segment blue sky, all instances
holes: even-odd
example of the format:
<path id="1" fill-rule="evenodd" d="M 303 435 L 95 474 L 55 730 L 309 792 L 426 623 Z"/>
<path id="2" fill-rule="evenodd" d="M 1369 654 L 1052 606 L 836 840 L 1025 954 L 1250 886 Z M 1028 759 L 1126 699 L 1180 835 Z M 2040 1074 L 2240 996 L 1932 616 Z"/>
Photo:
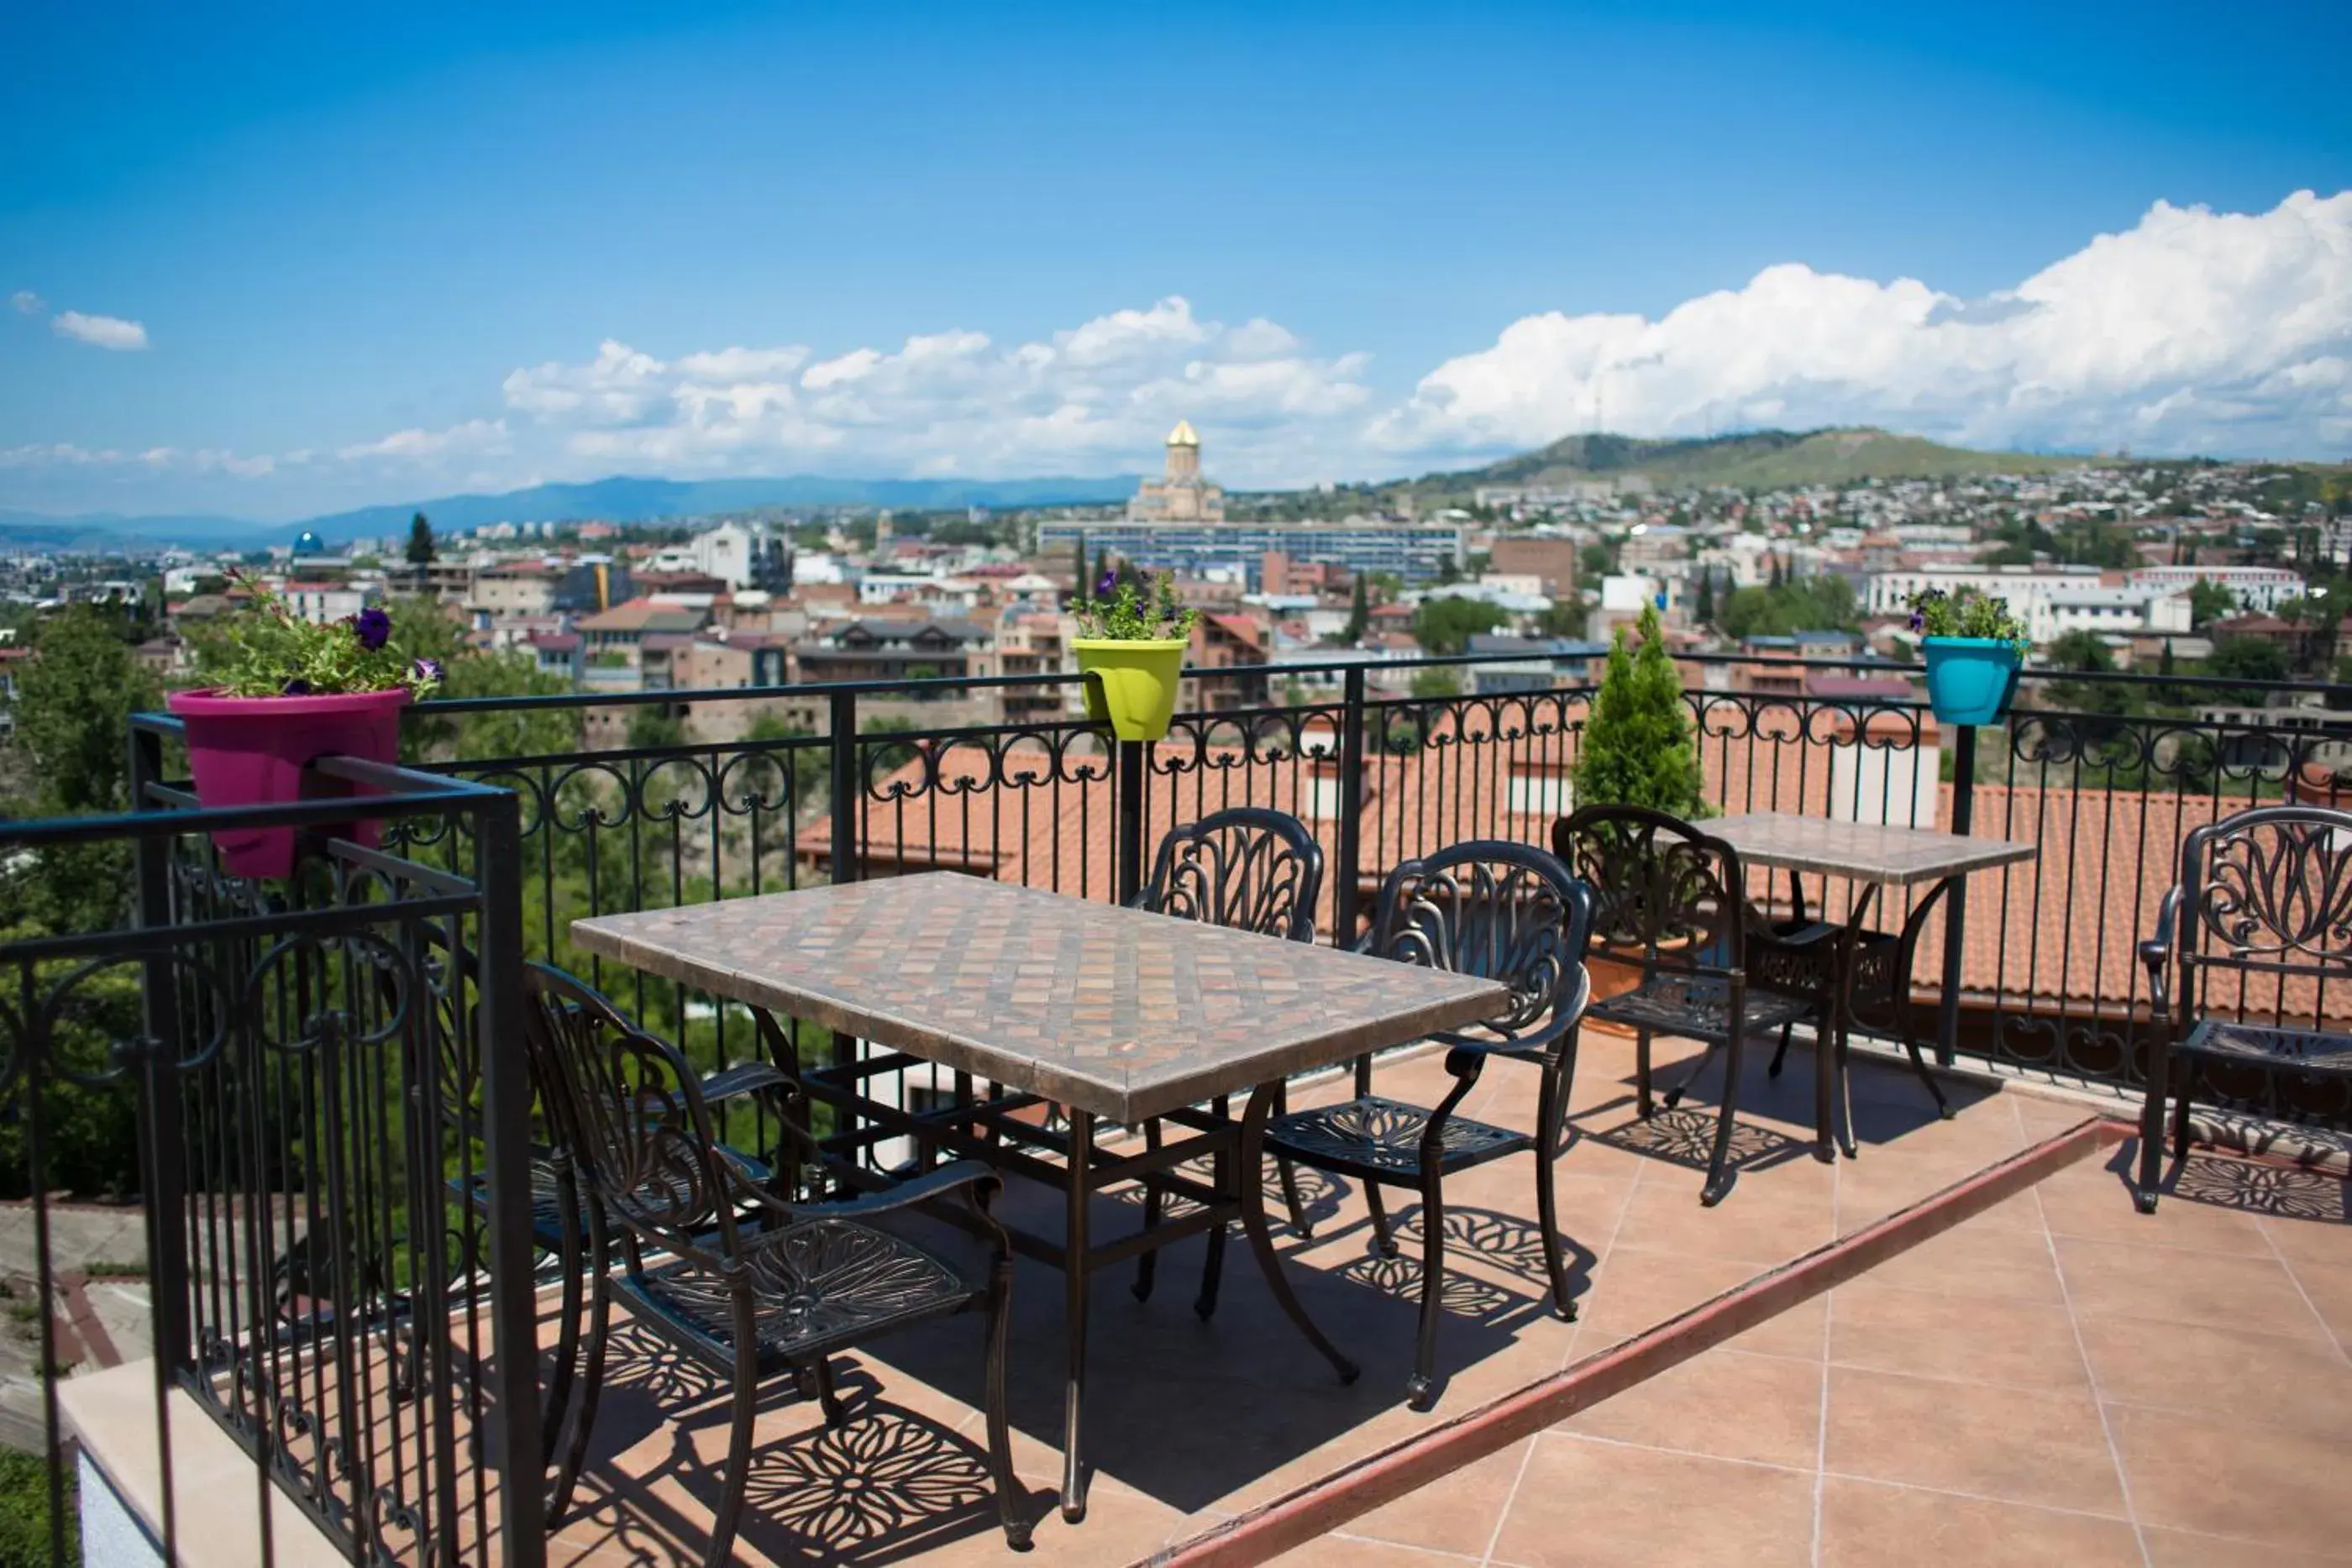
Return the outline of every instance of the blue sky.
<path id="1" fill-rule="evenodd" d="M 2347 456 L 2352 438 L 2351 6 L 475 6 L 89 7 L 33 1 L 1 55 L 0 506 L 295 515 L 332 507 L 605 473 L 1107 473 L 1139 468 L 1178 413 L 1202 425 L 1211 472 L 1239 484 L 1370 476 L 1473 459 L 1601 423 L 1645 434 L 1864 419 L 1973 443 Z"/>

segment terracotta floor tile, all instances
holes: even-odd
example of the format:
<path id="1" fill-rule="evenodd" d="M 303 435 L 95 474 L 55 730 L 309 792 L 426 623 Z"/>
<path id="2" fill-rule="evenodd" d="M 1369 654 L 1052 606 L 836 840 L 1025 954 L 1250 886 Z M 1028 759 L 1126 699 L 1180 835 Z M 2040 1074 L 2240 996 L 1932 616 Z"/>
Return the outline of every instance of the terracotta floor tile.
<path id="1" fill-rule="evenodd" d="M 2076 1344 L 2069 1313 L 2062 1307 L 1992 1300 L 1970 1301 L 1963 1312 L 1944 1293 L 1874 1285 L 1867 1277 L 1833 1293 L 1830 1309 L 1829 1356 L 1833 1363 L 1884 1371 L 2050 1390 L 2086 1386 L 2087 1374 Z"/>
<path id="2" fill-rule="evenodd" d="M 1700 1206 L 1696 1186 L 1645 1180 L 1635 1187 L 1617 1233 L 1618 1246 L 1769 1265 L 1790 1260 L 1832 1239 L 1835 1231 L 1830 1184 L 1820 1179 L 1768 1186 L 1768 1172 L 1752 1181 L 1746 1178 L 1722 1204 L 1711 1208 Z"/>
<path id="3" fill-rule="evenodd" d="M 2307 1261 L 2338 1267 L 2352 1267 L 2352 1224 L 2340 1219 L 2264 1216 L 2260 1223 L 2278 1252 L 2292 1263 Z M 2341 1182 L 2331 1177 L 2331 1185 L 2341 1186 Z"/>
<path id="4" fill-rule="evenodd" d="M 1763 1271 L 1758 1265 L 1730 1260 L 1643 1250 L 1620 1245 L 1602 1262 L 1589 1295 L 1581 1303 L 1581 1321 L 1587 1331 L 1579 1352 L 1585 1354 L 1654 1325 L 1723 1291 L 1742 1285 Z M 1744 1351 L 1818 1360 L 1822 1353 L 1825 1309 L 1822 1297 L 1794 1306 L 1743 1334 L 1734 1343 Z"/>
<path id="5" fill-rule="evenodd" d="M 2143 1320 L 2084 1315 L 2080 1322 L 2081 1337 L 2104 1400 L 2146 1406 L 2219 1415 L 2234 1408 L 2258 1414 L 2259 1423 L 2352 1442 L 2352 1366 L 2340 1348 L 2316 1340 L 2264 1335 Z"/>
<path id="6" fill-rule="evenodd" d="M 2143 1526 L 2142 1531 L 2151 1568 L 2318 1568 L 2352 1560 L 2352 1553 L 2329 1555 L 2294 1551 L 2271 1544 L 2236 1541 L 2178 1531 Z"/>
<path id="7" fill-rule="evenodd" d="M 2128 1521 L 1831 1477 L 1823 1482 L 1821 1524 L 1822 1568 L 1885 1568 L 1903 1562 L 1932 1564 L 1938 1568 L 2129 1568 L 2143 1562 L 2136 1533 Z"/>
<path id="8" fill-rule="evenodd" d="M 1803 1362 L 1717 1349 L 1679 1364 L 1569 1419 L 1558 1430 L 1653 1447 L 1807 1469 L 1816 1465 L 1819 1451 L 1822 1368 Z"/>
<path id="9" fill-rule="evenodd" d="M 1496 1561 L 1538 1568 L 1657 1568 L 1663 1564 L 1705 1564 L 1711 1568 L 1797 1568 L 1811 1562 L 1814 1477 L 1805 1473 L 1548 1434 L 1540 1438 L 1495 1547 Z"/>
<path id="10" fill-rule="evenodd" d="M 2268 1257 L 2272 1251 L 2254 1216 L 2176 1197 L 2161 1200 L 2155 1215 L 2143 1215 L 2136 1208 L 2131 1187 L 2116 1173 L 2088 1161 L 2042 1184 L 2039 1189 L 2045 1222 L 2053 1235 L 2245 1255 Z"/>
<path id="11" fill-rule="evenodd" d="M 1533 1439 L 1527 1439 L 1455 1470 L 1406 1496 L 1352 1521 L 1343 1527 L 1348 1535 L 1482 1558 L 1503 1512 L 1517 1485 Z"/>
<path id="12" fill-rule="evenodd" d="M 2291 1274 L 2325 1325 L 2340 1343 L 2352 1348 L 2352 1267 L 2314 1262 L 2296 1258 L 2288 1265 Z"/>
<path id="13" fill-rule="evenodd" d="M 1345 1534 L 1335 1533 L 1318 1538 L 1272 1559 L 1288 1568 L 1439 1568 L 1444 1564 L 1479 1562 L 1477 1557 L 1461 1557 Z"/>
<path id="14" fill-rule="evenodd" d="M 2075 1311 L 2089 1315 L 2126 1316 L 2303 1337 L 2318 1337 L 2325 1333 L 2284 1267 L 2273 1259 L 2232 1256 L 2162 1247 L 2142 1247 L 2061 1237 L 2053 1239 L 2053 1247 Z"/>
<path id="15" fill-rule="evenodd" d="M 1948 1297 L 1983 1298 L 2055 1305 L 2064 1303 L 2064 1292 L 2051 1245 L 2034 1211 L 2029 1227 L 2013 1224 L 2013 1212 L 1980 1216 L 1896 1256 L 1870 1270 L 1859 1282 L 1927 1291 Z"/>
<path id="16" fill-rule="evenodd" d="M 1826 1468 L 1834 1474 L 1964 1492 L 1991 1499 L 2123 1517 L 2124 1501 L 2097 1409 L 2087 1392 L 2047 1393 L 1986 1385 L 1959 1384 L 1832 1366 L 1827 1408 Z"/>
<path id="17" fill-rule="evenodd" d="M 2109 1406 L 2110 1421 L 2131 1485 L 2134 1508 L 2144 1522 L 2320 1552 L 2342 1552 L 2352 1540 L 2352 1488 L 2345 1485 L 2345 1445 L 2287 1431 L 2123 1406 Z"/>

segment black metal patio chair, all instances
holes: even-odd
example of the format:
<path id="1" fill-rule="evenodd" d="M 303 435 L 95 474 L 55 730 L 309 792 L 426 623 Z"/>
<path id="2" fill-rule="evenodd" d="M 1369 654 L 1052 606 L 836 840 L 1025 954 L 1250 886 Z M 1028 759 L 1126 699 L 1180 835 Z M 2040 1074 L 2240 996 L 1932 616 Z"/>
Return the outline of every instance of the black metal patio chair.
<path id="1" fill-rule="evenodd" d="M 1159 845 L 1150 880 L 1133 902 L 1135 908 L 1287 940 L 1310 943 L 1324 873 L 1324 854 L 1311 831 L 1295 816 L 1268 807 L 1230 808 L 1170 830 Z M 1210 1231 L 1196 1312 L 1204 1320 L 1214 1313 L 1227 1228 L 1222 1224 Z M 1302 1235 L 1311 1233 L 1290 1161 L 1277 1159 L 1278 1177 L 1291 1223 Z M 1139 1257 L 1133 1292 L 1139 1301 L 1150 1299 L 1155 1281 L 1157 1250 L 1147 1250 Z M 1147 1185 L 1144 1198 L 1144 1228 L 1158 1228 L 1164 1197 L 1156 1186 Z M 1160 1148 L 1164 1133 L 1157 1117 L 1143 1126 L 1148 1148 Z M 1221 1099 L 1212 1108 L 1218 1120 L 1225 1120 L 1230 1107 Z M 1220 1187 L 1229 1173 L 1221 1168 L 1217 1173 Z M 1286 1107 L 1279 1099 L 1274 1108 L 1277 1115 Z"/>
<path id="2" fill-rule="evenodd" d="M 585 1215 L 587 1256 L 581 1260 L 577 1229 L 568 1229 L 567 1266 L 587 1266 L 593 1304 L 580 1418 L 558 1480 L 566 1494 L 584 1458 L 603 1376 L 612 1301 L 673 1348 L 730 1383 L 730 1437 L 706 1563 L 729 1563 L 746 1490 L 758 1392 L 765 1380 L 786 1375 L 818 1396 L 828 1426 L 848 1419 L 835 1390 L 829 1357 L 882 1334 L 978 1307 L 987 1312 L 984 1422 L 1002 1528 L 1016 1551 L 1031 1539 L 1011 1460 L 1004 1380 L 1012 1265 L 1006 1236 L 987 1207 L 1002 1179 L 979 1161 L 958 1161 L 884 1190 L 829 1204 L 789 1205 L 726 1156 L 715 1137 L 701 1081 L 675 1046 L 635 1027 L 601 993 L 567 973 L 536 962 L 527 968 L 526 1034 L 535 1079 L 558 1134 L 551 1158 L 567 1210 Z M 867 1220 L 959 1196 L 992 1248 L 985 1278 L 974 1280 L 924 1249 Z M 790 1084 L 782 1070 L 766 1065 L 740 1074 L 782 1091 Z M 814 1142 L 788 1117 L 778 1117 L 783 1136 Z"/>
<path id="3" fill-rule="evenodd" d="M 480 1055 L 476 994 L 481 965 L 474 947 L 436 926 L 426 929 L 415 957 L 429 1006 L 412 1008 L 409 1016 L 431 1041 L 419 1054 L 433 1064 L 433 1088 L 443 1137 L 436 1146 L 419 1151 L 417 1169 L 457 1168 L 444 1178 L 448 1194 L 483 1218 L 489 1216 L 493 1201 L 482 1123 Z M 547 1465 L 556 1467 L 578 1372 L 582 1318 L 586 1306 L 583 1271 L 564 1261 L 588 1224 L 583 1196 L 560 1179 L 548 1120 L 551 1113 L 534 1080 L 535 1137 L 530 1147 L 530 1218 L 534 1251 L 555 1270 L 559 1282 L 558 1336 L 542 1416 L 542 1450 Z M 751 1063 L 720 1071 L 699 1081 L 704 1100 L 714 1106 L 771 1088 L 763 1064 Z M 720 1145 L 720 1154 L 751 1183 L 766 1186 L 773 1177 L 767 1162 L 731 1145 Z M 569 1507 L 570 1486 L 562 1481 L 551 1488 L 547 1516 L 551 1524 L 561 1522 Z M 382 981 L 384 1006 L 396 1014 L 403 1005 L 401 977 L 388 971 Z M 426 1090 L 425 1073 L 411 1078 L 416 1092 Z"/>
<path id="4" fill-rule="evenodd" d="M 1633 988 L 1593 1002 L 1589 1014 L 1633 1030 L 1636 1038 L 1636 1108 L 1645 1121 L 1654 1114 L 1650 1047 L 1656 1033 L 1699 1040 L 1706 1051 L 1667 1096 L 1670 1108 L 1719 1051 L 1725 1055 L 1725 1081 L 1701 1202 L 1711 1207 L 1729 1193 L 1738 1175 L 1729 1165 L 1745 1040 L 1811 1017 L 1817 1026 L 1816 1157 L 1834 1161 L 1832 1091 L 1842 1081 L 1843 1065 L 1835 1040 L 1832 971 L 1820 945 L 1786 942 L 1776 936 L 1747 900 L 1739 856 L 1731 845 L 1670 814 L 1638 807 L 1596 804 L 1554 822 L 1554 851 L 1592 891 L 1594 943 L 1641 970 Z"/>
<path id="5" fill-rule="evenodd" d="M 1280 1156 L 1362 1183 L 1381 1255 L 1397 1254 L 1380 1192 L 1385 1185 L 1414 1188 L 1420 1196 L 1423 1257 L 1418 1347 L 1407 1396 L 1414 1409 L 1426 1409 L 1435 1401 L 1434 1353 L 1444 1285 L 1444 1177 L 1529 1148 L 1536 1154 L 1538 1213 L 1553 1303 L 1565 1318 L 1575 1316 L 1557 1217 L 1552 1178 L 1573 1077 L 1577 1031 L 1590 988 L 1582 961 L 1592 919 L 1590 895 L 1554 856 L 1528 845 L 1475 840 L 1398 866 L 1382 883 L 1370 950 L 1389 958 L 1502 981 L 1511 991 L 1507 1009 L 1476 1029 L 1432 1036 L 1449 1048 L 1444 1066 L 1454 1082 L 1436 1107 L 1425 1108 L 1375 1095 L 1360 1075 L 1358 1096 L 1341 1103 L 1289 1113 L 1268 1122 L 1264 1145 Z M 1542 1071 L 1533 1134 L 1454 1115 L 1492 1055 L 1534 1062 Z"/>
<path id="6" fill-rule="evenodd" d="M 2138 948 L 2149 977 L 2152 1011 L 2136 1201 L 2141 1212 L 2154 1213 L 2160 1194 L 2166 1100 L 2172 1096 L 2174 1161 L 2187 1160 L 2192 1092 L 2202 1086 L 2216 1101 L 2253 1102 L 2271 1118 L 2352 1120 L 2352 812 L 2308 806 L 2277 806 L 2242 811 L 2190 831 L 2182 843 L 2178 882 L 2160 903 L 2155 935 Z M 2280 1096 L 2281 1080 L 2294 1080 L 2320 1103 L 2288 1104 Z M 2232 1084 L 2260 1084 L 2259 1097 L 2227 1092 Z"/>

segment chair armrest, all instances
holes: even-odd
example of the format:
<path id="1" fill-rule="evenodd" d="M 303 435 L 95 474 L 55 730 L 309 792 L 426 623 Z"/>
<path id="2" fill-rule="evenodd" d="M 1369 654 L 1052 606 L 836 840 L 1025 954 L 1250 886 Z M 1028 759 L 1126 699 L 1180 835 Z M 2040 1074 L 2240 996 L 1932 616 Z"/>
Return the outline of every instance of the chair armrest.
<path id="1" fill-rule="evenodd" d="M 2158 1022 L 2168 1019 L 2170 981 L 2177 944 L 2179 911 L 2182 901 L 2181 889 L 2177 885 L 2168 891 L 2159 904 L 2155 936 L 2137 944 L 2138 956 L 2149 977 L 2151 1018 Z"/>
<path id="2" fill-rule="evenodd" d="M 791 1076 L 770 1061 L 749 1061 L 705 1076 L 699 1083 L 705 1101 L 715 1103 L 772 1089 L 790 1090 L 797 1086 Z"/>
<path id="3" fill-rule="evenodd" d="M 860 1218 L 908 1208 L 965 1188 L 972 1188 L 973 1201 L 981 1202 L 1003 1183 L 999 1174 L 982 1160 L 959 1160 L 877 1191 L 837 1202 L 800 1206 L 793 1210 L 795 1217 L 803 1219 L 832 1218 Z"/>

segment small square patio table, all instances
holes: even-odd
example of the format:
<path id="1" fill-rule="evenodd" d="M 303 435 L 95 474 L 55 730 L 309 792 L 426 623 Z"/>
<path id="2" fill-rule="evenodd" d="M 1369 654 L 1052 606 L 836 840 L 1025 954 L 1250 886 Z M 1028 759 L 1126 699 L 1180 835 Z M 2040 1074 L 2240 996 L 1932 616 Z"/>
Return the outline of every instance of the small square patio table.
<path id="1" fill-rule="evenodd" d="M 1483 1019 L 1508 1005 L 1507 988 L 1491 981 L 951 873 L 939 872 L 576 921 L 570 929 L 580 948 L 755 1008 L 772 1050 L 791 1051 L 769 1013 L 804 1019 L 893 1052 L 798 1073 L 811 1092 L 877 1128 L 1052 1185 L 1066 1195 L 1061 1241 L 1013 1230 L 1015 1248 L 1065 1270 L 1067 1343 L 1062 1511 L 1073 1522 L 1084 1517 L 1086 1480 L 1081 1442 L 1089 1278 L 1093 1271 L 1208 1230 L 1213 1270 L 1226 1224 L 1238 1217 L 1276 1302 L 1347 1381 L 1357 1370 L 1309 1320 L 1281 1273 L 1264 1211 L 1261 1146 L 1265 1119 L 1286 1078 Z M 1105 1245 L 1089 1240 L 1090 1195 L 1132 1179 L 1193 1200 L 1197 1209 Z M 921 1061 L 956 1071 L 957 1104 L 917 1113 L 877 1100 L 863 1088 L 870 1078 Z M 1196 1135 L 1132 1155 L 1097 1148 L 1098 1121 L 1134 1126 L 1158 1116 L 1195 1130 Z M 1191 1180 L 1174 1166 L 1210 1155 L 1215 1185 Z M 1041 1105 L 1066 1108 L 1066 1134 L 1033 1119 Z M 1239 1123 L 1220 1113 L 1225 1095 L 1250 1092 Z M 971 1099 L 971 1079 L 992 1085 L 988 1100 Z M 1060 1164 L 1035 1157 L 1024 1145 L 1061 1154 Z"/>
<path id="2" fill-rule="evenodd" d="M 1947 990 L 1956 991 L 1961 925 L 1958 912 L 1962 881 L 1972 873 L 2032 860 L 2038 851 L 2031 844 L 1916 828 L 1773 812 L 1755 812 L 1708 821 L 1703 829 L 1730 843 L 1747 865 L 1839 878 L 1864 884 L 1854 898 L 1843 933 L 1836 1017 L 1842 1040 L 1852 1012 L 1858 956 L 1867 950 L 1891 967 L 1878 983 L 1900 1002 L 1911 977 L 1901 970 L 1934 904 L 1950 894 L 1951 917 L 1947 920 Z M 1911 908 L 1900 937 L 1884 937 L 1868 930 L 1865 921 L 1881 888 L 1907 888 L 1930 882 L 1936 886 Z M 1906 1034 L 1902 1041 L 1944 1116 L 1951 1113 L 1941 1090 L 1927 1071 L 1915 1043 Z M 1847 1111 L 1845 1154 L 1853 1155 L 1851 1111 Z"/>

